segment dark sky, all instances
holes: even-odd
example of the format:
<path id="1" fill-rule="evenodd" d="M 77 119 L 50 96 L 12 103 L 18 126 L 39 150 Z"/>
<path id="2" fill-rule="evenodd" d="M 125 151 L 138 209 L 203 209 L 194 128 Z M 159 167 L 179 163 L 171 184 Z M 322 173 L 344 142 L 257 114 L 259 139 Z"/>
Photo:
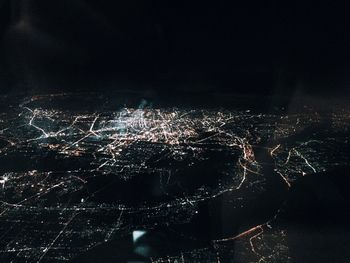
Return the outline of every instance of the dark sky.
<path id="1" fill-rule="evenodd" d="M 278 5 L 251 2 L 243 4 L 228 5 L 229 1 L 141 1 L 41 0 L 0 0 L 0 23 L 1 42 L 0 65 L 0 84 L 2 93 L 23 91 L 28 92 L 91 90 L 105 91 L 123 89 L 155 89 L 167 94 L 180 91 L 213 91 L 249 94 L 271 94 L 288 95 L 298 90 L 310 94 L 330 94 L 342 96 L 349 93 L 350 77 L 350 35 L 349 8 L 328 4 L 309 4 L 292 1 Z"/>

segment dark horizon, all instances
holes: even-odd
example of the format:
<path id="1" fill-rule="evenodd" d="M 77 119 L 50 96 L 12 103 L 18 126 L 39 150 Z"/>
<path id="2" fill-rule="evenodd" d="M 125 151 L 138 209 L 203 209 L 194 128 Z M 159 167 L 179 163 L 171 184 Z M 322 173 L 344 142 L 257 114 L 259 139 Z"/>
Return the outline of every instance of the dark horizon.
<path id="1" fill-rule="evenodd" d="M 212 91 L 233 94 L 291 96 L 296 93 L 312 96 L 326 96 L 343 97 L 349 95 L 350 73 L 349 49 L 350 35 L 350 25 L 346 8 L 319 4 L 296 3 L 273 5 L 255 4 L 235 6 L 226 5 L 220 2 L 195 4 L 184 1 L 173 3 L 158 1 L 147 2 L 137 1 L 118 3 L 90 1 L 20 1 L 2 1 L 0 3 L 1 21 L 0 85 L 2 94 L 19 93 L 44 93 L 66 91 L 114 91 L 122 89 L 142 90 L 151 89 L 166 96 L 178 92 L 208 92 Z"/>

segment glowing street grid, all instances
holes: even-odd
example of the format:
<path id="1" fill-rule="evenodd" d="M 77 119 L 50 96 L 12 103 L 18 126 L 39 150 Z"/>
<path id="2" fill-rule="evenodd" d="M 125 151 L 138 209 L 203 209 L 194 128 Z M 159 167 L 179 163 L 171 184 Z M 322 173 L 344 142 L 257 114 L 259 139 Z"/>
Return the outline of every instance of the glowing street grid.
<path id="1" fill-rule="evenodd" d="M 142 101 L 133 107 L 118 105 L 118 109 L 86 107 L 69 107 L 69 94 L 29 97 L 16 104 L 3 99 L 0 116 L 0 262 L 55 262 L 66 261 L 98 245 L 125 235 L 135 229 L 151 229 L 163 224 L 180 224 L 188 222 L 196 215 L 199 204 L 228 192 L 250 193 L 254 195 L 264 191 L 267 181 L 255 152 L 265 152 L 273 162 L 276 179 L 281 181 L 288 189 L 297 178 L 329 169 L 335 166 L 350 163 L 346 151 L 349 141 L 350 112 L 342 110 L 324 115 L 307 108 L 304 113 L 290 114 L 277 113 L 271 114 L 253 112 L 250 108 L 245 110 L 166 108 L 156 108 Z M 235 257 L 248 258 L 254 262 L 269 262 L 276 257 L 290 263 L 288 247 L 284 241 L 286 233 L 283 229 L 273 227 L 273 221 L 278 212 L 278 208 L 270 219 L 247 229 L 242 229 L 241 234 L 220 240 L 213 240 L 213 247 L 197 248 L 161 258 L 152 258 L 152 262 L 220 262 L 221 253 L 231 253 L 227 241 L 234 239 L 237 243 Z M 198 184 L 185 177 L 187 170 L 194 171 L 202 164 L 210 163 L 214 159 L 213 170 L 217 171 L 214 178 L 197 178 Z M 158 182 L 157 194 L 151 188 L 138 192 L 141 184 L 148 181 Z M 231 202 L 236 207 L 244 206 L 248 196 L 243 195 Z M 61 104 L 50 103 L 60 98 Z"/>

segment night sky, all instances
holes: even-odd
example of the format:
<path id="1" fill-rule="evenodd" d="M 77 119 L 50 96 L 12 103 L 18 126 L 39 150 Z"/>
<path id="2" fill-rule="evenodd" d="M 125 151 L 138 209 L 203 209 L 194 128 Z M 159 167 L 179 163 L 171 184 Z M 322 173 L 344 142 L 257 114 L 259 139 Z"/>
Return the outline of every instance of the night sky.
<path id="1" fill-rule="evenodd" d="M 349 94 L 350 77 L 349 42 L 350 38 L 348 8 L 327 4 L 286 3 L 282 4 L 249 3 L 229 5 L 223 1 L 121 1 L 61 0 L 57 1 L 37 0 L 0 0 L 0 36 L 1 42 L 0 65 L 0 87 L 2 93 L 42 93 L 68 91 L 110 91 L 130 89 L 155 91 L 166 96 L 180 92 L 188 92 L 206 94 L 213 92 L 234 94 L 291 96 L 296 93 L 314 96 L 329 96 L 342 97 Z"/>

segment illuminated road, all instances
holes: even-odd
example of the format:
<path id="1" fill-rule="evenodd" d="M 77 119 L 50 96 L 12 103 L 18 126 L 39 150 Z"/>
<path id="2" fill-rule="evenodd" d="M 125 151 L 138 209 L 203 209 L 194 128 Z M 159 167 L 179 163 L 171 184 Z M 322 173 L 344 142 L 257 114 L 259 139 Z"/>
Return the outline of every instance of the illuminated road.
<path id="1" fill-rule="evenodd" d="M 159 107 L 144 99 L 127 105 L 106 97 L 94 101 L 96 94 L 77 95 L 59 94 L 24 98 L 18 103 L 3 97 L 0 115 L 0 260 L 20 262 L 57 262 L 70 260 L 92 249 L 128 237 L 133 231 L 141 229 L 153 232 L 176 230 L 182 237 L 199 241 L 155 256 L 139 254 L 155 262 L 225 262 L 225 258 L 238 258 L 244 262 L 278 262 L 273 260 L 278 258 L 282 262 L 291 262 L 285 229 L 275 223 L 279 216 L 286 194 L 296 181 L 303 177 L 330 170 L 336 167 L 349 164 L 349 141 L 350 113 L 344 109 L 321 114 L 312 108 L 305 108 L 304 112 L 290 114 L 282 112 L 267 113 L 248 108 L 243 110 L 177 107 Z M 220 213 L 208 215 L 204 212 L 211 209 Z M 214 224 L 211 231 L 205 228 Z M 231 241 L 236 242 L 234 250 Z"/>

